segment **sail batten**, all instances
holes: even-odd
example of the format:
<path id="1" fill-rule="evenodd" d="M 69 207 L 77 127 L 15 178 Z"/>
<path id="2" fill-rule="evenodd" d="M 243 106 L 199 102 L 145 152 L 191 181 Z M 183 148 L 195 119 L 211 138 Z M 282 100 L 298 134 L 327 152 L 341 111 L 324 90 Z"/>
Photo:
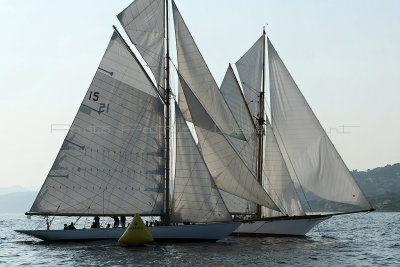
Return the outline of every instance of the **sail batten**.
<path id="1" fill-rule="evenodd" d="M 271 114 L 273 121 L 273 129 L 278 141 L 279 145 L 283 150 L 286 162 L 290 167 L 295 184 L 296 180 L 306 192 L 311 192 L 320 197 L 328 200 L 370 208 L 371 205 L 359 187 L 335 148 L 302 94 L 268 38 L 268 46 L 270 77 L 271 99 Z"/>
<path id="2" fill-rule="evenodd" d="M 30 211 L 35 214 L 76 214 L 85 215 L 142 213 L 143 214 L 161 214 L 163 209 L 164 189 L 163 132 L 161 127 L 154 125 L 163 125 L 163 105 L 157 95 L 152 83 L 144 72 L 141 66 L 118 34 L 114 32 L 104 56 L 52 167 Z"/>

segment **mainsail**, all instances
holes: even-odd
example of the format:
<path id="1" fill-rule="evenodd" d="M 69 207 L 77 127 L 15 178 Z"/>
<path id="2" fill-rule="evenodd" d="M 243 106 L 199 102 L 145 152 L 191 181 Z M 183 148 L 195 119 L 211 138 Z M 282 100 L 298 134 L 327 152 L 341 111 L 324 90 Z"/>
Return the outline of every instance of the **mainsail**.
<path id="1" fill-rule="evenodd" d="M 231 220 L 230 215 L 219 192 L 190 131 L 179 108 L 175 108 L 176 120 L 176 168 L 174 186 L 174 190 L 172 206 L 172 221 L 181 222 L 194 222 L 227 221 Z"/>
<path id="2" fill-rule="evenodd" d="M 164 18 L 165 6 L 165 0 L 136 0 L 118 15 L 118 18 L 121 24 L 127 33 L 131 41 L 138 50 L 152 71 L 156 79 L 158 85 L 163 86 L 164 76 L 164 56 L 165 42 L 164 38 L 165 32 Z M 160 93 L 163 95 L 163 88 L 159 86 Z"/>
<path id="3" fill-rule="evenodd" d="M 261 91 L 261 81 L 263 73 L 262 67 L 263 57 L 263 44 L 264 36 L 261 36 L 247 52 L 235 63 L 237 68 L 240 79 L 242 83 L 243 91 L 246 98 L 246 101 L 253 117 L 259 117 L 259 95 Z"/>
<path id="4" fill-rule="evenodd" d="M 164 191 L 163 128 L 163 106 L 155 91 L 153 84 L 129 49 L 118 34 L 114 33 L 98 69 L 51 169 L 30 211 L 35 214 L 82 215 L 132 214 L 136 213 L 147 214 L 160 214 L 163 210 Z"/>
<path id="5" fill-rule="evenodd" d="M 269 69 L 271 98 L 271 106 L 272 126 L 280 147 L 285 157 L 286 162 L 292 170 L 292 178 L 296 181 L 300 183 L 305 192 L 309 191 L 318 196 L 325 199 L 338 202 L 345 203 L 367 208 L 371 208 L 371 205 L 362 192 L 343 161 L 316 117 L 307 103 L 293 79 L 268 38 Z"/>

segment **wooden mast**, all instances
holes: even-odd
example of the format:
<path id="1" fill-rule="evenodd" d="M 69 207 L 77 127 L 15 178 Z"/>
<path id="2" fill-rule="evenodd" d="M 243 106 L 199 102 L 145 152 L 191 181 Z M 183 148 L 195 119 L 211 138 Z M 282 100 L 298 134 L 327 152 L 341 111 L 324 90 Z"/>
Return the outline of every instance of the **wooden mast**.
<path id="1" fill-rule="evenodd" d="M 165 194 L 164 199 L 165 197 L 165 211 L 164 224 L 169 226 L 170 222 L 170 95 L 171 91 L 170 86 L 170 77 L 169 54 L 169 22 L 168 1 L 170 0 L 165 0 L 165 8 L 166 30 L 166 80 L 165 93 L 166 115 L 166 121 L 165 119 L 166 127 L 166 138 L 165 143 L 166 141 L 165 152 Z"/>
<path id="2" fill-rule="evenodd" d="M 263 33 L 262 66 L 262 84 L 261 91 L 259 97 L 259 106 L 258 129 L 258 137 L 259 141 L 258 152 L 258 167 L 257 171 L 258 181 L 260 185 L 262 185 L 263 159 L 263 147 L 264 125 L 265 121 L 264 116 L 264 102 L 265 80 L 265 37 L 266 33 L 265 30 L 265 26 L 263 29 Z M 257 204 L 256 215 L 257 218 L 261 218 L 261 205 Z"/>

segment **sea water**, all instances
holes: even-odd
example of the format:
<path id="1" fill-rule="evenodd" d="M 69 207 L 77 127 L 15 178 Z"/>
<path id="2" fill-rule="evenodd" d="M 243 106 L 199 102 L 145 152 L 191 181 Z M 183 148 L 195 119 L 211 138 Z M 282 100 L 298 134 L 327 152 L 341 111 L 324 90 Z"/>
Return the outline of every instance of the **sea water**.
<path id="1" fill-rule="evenodd" d="M 168 265 L 173 266 L 240 266 L 244 265 L 273 266 L 277 265 L 286 266 L 400 266 L 400 213 L 376 213 L 337 216 L 322 223 L 311 231 L 306 237 L 300 238 L 289 237 L 283 238 L 256 238 L 228 237 L 214 243 L 155 243 L 141 247 L 125 247 L 118 245 L 117 241 L 71 242 L 41 242 L 36 239 L 16 233 L 12 229 L 32 229 L 38 222 L 34 219 L 30 225 L 26 221 L 26 217 L 20 214 L 0 214 L 0 266 L 16 266 L 20 265 L 37 266 L 74 266 L 78 265 L 93 266 L 125 266 L 129 265 L 148 266 Z"/>

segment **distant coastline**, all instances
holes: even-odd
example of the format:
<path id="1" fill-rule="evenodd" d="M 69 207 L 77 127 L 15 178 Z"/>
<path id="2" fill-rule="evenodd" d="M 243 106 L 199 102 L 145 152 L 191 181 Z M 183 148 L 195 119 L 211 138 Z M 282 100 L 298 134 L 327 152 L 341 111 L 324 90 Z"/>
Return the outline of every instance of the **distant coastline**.
<path id="1" fill-rule="evenodd" d="M 363 191 L 374 207 L 379 212 L 400 212 L 400 162 L 392 165 L 388 165 L 364 171 L 353 170 L 352 174 Z M 31 191 L 21 186 L 12 186 L 14 187 L 0 188 L 0 213 L 23 213 L 29 210 L 38 192 L 39 191 Z M 351 206 L 319 199 L 318 201 L 313 199 L 308 201 L 314 212 L 323 211 L 325 212 L 330 211 L 344 211 L 351 210 Z"/>

